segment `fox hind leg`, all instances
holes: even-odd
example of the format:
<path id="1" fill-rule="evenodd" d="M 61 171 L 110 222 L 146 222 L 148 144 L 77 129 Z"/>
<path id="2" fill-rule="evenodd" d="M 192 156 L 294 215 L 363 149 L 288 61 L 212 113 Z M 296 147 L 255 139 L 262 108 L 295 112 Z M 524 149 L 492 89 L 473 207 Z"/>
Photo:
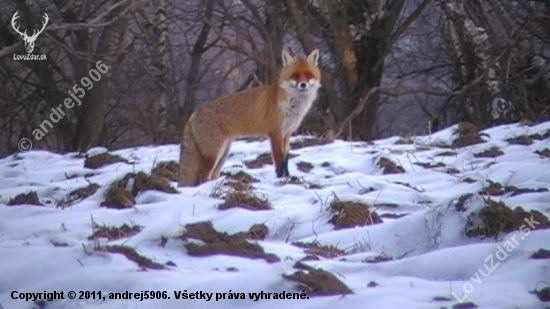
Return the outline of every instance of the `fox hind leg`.
<path id="1" fill-rule="evenodd" d="M 229 154 L 230 149 L 231 145 L 231 142 L 228 142 L 221 157 L 219 159 L 214 169 L 211 177 L 212 179 L 216 179 L 220 177 L 220 173 L 223 166 Z"/>
<path id="2" fill-rule="evenodd" d="M 211 138 L 208 142 L 201 145 L 200 151 L 202 155 L 198 170 L 197 176 L 196 185 L 219 177 L 219 174 L 229 150 L 230 143 L 221 139 Z"/>

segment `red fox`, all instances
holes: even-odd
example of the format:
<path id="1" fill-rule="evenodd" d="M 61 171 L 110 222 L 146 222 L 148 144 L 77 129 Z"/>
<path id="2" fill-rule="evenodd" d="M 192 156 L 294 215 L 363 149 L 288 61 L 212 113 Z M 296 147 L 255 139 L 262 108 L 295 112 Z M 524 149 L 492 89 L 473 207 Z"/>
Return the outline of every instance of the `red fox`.
<path id="1" fill-rule="evenodd" d="M 261 135 L 269 137 L 271 143 L 272 155 L 276 170 L 277 177 L 289 177 L 288 165 L 289 137 L 297 129 L 316 98 L 320 83 L 320 71 L 318 67 L 319 51 L 316 49 L 305 58 L 294 58 L 285 51 L 282 52 L 283 69 L 280 74 L 278 83 L 254 88 L 238 92 L 215 100 L 205 104 L 196 109 L 189 119 L 185 126 L 181 142 L 180 159 L 180 171 L 179 186 L 194 186 L 219 177 L 221 169 L 228 155 L 232 140 L 242 137 Z"/>

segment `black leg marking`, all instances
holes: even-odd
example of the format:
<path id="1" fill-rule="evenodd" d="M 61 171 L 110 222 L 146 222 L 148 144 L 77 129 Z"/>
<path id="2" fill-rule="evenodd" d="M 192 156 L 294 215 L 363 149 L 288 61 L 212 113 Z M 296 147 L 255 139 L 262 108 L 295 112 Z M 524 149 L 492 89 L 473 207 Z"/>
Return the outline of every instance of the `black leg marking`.
<path id="1" fill-rule="evenodd" d="M 283 176 L 285 177 L 289 177 L 290 175 L 288 168 L 288 163 L 289 159 L 288 155 L 289 154 L 285 155 L 283 162 Z"/>
<path id="2" fill-rule="evenodd" d="M 282 164 L 277 164 L 276 169 L 277 178 L 285 177 L 284 176 L 284 162 L 284 161 L 280 163 Z"/>

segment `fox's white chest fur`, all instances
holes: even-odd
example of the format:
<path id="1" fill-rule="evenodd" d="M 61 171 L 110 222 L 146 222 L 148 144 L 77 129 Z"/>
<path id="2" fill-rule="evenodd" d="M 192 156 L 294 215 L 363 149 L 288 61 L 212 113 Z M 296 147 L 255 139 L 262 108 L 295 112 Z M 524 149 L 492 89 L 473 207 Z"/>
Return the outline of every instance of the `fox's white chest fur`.
<path id="1" fill-rule="evenodd" d="M 282 107 L 285 116 L 282 125 L 283 136 L 288 136 L 297 130 L 306 115 L 310 109 L 314 101 L 317 97 L 317 93 L 320 86 L 319 80 L 310 80 L 303 89 L 299 90 L 296 82 L 285 82 L 281 85 L 287 95 L 288 101 L 281 104 L 281 109 Z"/>
<path id="2" fill-rule="evenodd" d="M 283 135 L 287 136 L 291 134 L 297 130 L 306 115 L 310 109 L 313 103 L 317 96 L 317 89 L 311 90 L 306 93 L 290 98 L 287 104 L 282 105 L 285 115 L 282 126 Z"/>

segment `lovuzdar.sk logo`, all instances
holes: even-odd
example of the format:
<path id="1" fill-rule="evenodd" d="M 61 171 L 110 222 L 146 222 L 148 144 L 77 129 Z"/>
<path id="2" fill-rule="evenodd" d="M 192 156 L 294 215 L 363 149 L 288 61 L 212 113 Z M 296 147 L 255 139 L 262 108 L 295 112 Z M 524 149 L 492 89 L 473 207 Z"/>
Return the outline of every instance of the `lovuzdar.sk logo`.
<path id="1" fill-rule="evenodd" d="M 32 35 L 27 35 L 27 29 L 23 32 L 19 31 L 19 26 L 16 25 L 16 21 L 20 16 L 18 15 L 18 11 L 16 11 L 12 18 L 11 23 L 12 27 L 22 38 L 24 42 L 26 51 L 27 51 L 27 55 L 20 55 L 14 54 L 14 60 L 45 60 L 47 59 L 45 54 L 41 55 L 36 55 L 32 54 L 35 46 L 35 42 L 37 38 L 44 30 L 49 20 L 48 14 L 44 13 L 44 18 L 45 20 L 42 25 L 42 29 L 38 30 L 34 29 Z"/>

